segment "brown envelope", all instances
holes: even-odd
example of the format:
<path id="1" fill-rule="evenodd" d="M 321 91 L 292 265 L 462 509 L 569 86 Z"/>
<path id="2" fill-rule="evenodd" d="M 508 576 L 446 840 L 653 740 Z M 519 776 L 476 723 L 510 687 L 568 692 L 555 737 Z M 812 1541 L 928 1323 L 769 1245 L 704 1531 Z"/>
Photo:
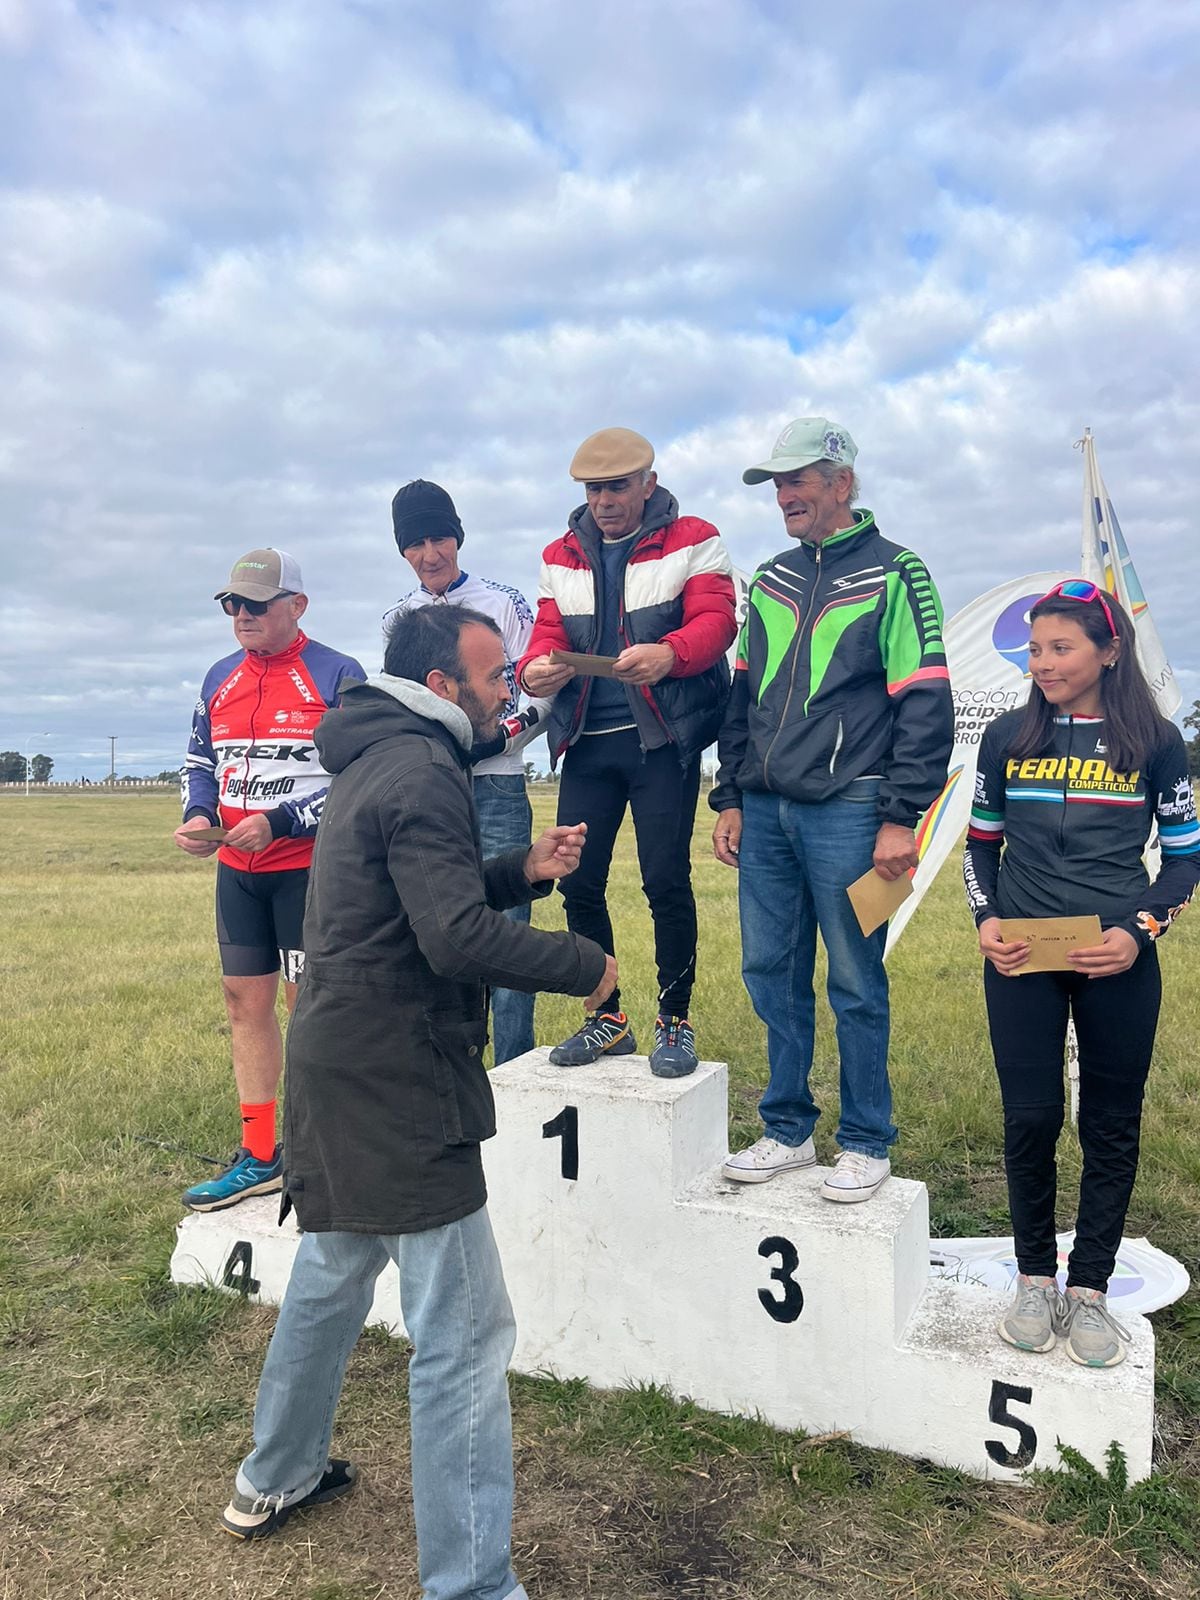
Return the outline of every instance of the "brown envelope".
<path id="1" fill-rule="evenodd" d="M 1088 949 L 1101 945 L 1102 932 L 1098 915 L 1054 918 L 1017 918 L 999 919 L 1001 937 L 1006 943 L 1027 941 L 1030 945 L 1029 958 L 1011 975 L 1018 976 L 1026 973 L 1076 970 L 1067 959 L 1068 952 L 1078 949 Z"/>
<path id="2" fill-rule="evenodd" d="M 617 658 L 590 654 L 555 650 L 550 651 L 550 660 L 553 665 L 563 664 L 573 667 L 577 674 L 609 678 L 614 676 L 612 667 Z"/>
<path id="3" fill-rule="evenodd" d="M 864 936 L 867 937 L 890 918 L 913 892 L 911 875 L 906 872 L 894 880 L 883 879 L 873 868 L 847 887 L 847 892 Z"/>
<path id="4" fill-rule="evenodd" d="M 212 826 L 197 830 L 190 830 L 187 836 L 191 839 L 213 842 L 224 840 L 228 830 L 219 826 Z"/>

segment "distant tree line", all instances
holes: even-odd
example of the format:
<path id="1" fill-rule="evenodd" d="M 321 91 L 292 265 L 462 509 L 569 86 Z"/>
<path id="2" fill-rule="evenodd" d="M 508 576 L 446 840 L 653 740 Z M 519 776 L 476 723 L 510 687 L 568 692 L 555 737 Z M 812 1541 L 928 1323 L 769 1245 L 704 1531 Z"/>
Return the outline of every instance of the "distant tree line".
<path id="1" fill-rule="evenodd" d="M 26 776 L 26 758 L 22 753 L 15 751 L 0 751 L 0 783 L 24 783 Z M 54 765 L 54 759 L 42 753 L 29 757 L 29 778 L 32 783 L 44 784 L 50 781 Z M 179 768 L 164 769 L 145 781 L 176 783 L 179 779 Z M 132 774 L 117 781 L 134 781 Z"/>
<path id="2" fill-rule="evenodd" d="M 22 753 L 14 751 L 2 751 L 0 755 L 0 781 L 5 783 L 24 782 L 26 778 L 26 758 Z M 53 759 L 43 754 L 32 755 L 29 761 L 29 780 L 37 784 L 49 782 L 54 763 Z"/>

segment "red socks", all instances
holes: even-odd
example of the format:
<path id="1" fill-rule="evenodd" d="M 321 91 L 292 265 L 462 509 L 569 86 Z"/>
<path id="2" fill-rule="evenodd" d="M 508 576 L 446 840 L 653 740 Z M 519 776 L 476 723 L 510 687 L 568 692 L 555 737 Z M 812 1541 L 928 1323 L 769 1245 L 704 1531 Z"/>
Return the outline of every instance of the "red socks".
<path id="1" fill-rule="evenodd" d="M 241 1103 L 242 1131 L 242 1144 L 255 1159 L 269 1163 L 273 1158 L 276 1144 L 275 1131 L 276 1100 L 258 1104 Z"/>

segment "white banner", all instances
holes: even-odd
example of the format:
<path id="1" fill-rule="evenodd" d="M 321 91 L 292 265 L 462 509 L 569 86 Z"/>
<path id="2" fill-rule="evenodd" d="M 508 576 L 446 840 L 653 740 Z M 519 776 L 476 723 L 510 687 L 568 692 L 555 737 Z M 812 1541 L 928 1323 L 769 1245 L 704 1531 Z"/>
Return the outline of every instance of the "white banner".
<path id="1" fill-rule="evenodd" d="M 731 673 L 735 666 L 738 644 L 748 605 L 749 592 L 753 579 L 753 574 L 748 574 L 733 565 L 732 570 L 735 594 L 737 631 L 727 654 L 727 658 Z"/>
<path id="2" fill-rule="evenodd" d="M 1084 457 L 1082 559 L 1082 574 L 1114 595 L 1135 623 L 1138 656 L 1162 714 L 1169 719 L 1181 707 L 1182 694 L 1167 658 L 1114 509 L 1098 467 L 1091 432 L 1089 428 L 1077 445 Z"/>
<path id="3" fill-rule="evenodd" d="M 944 634 L 955 708 L 955 740 L 946 785 L 919 825 L 917 835 L 920 863 L 913 877 L 914 892 L 890 921 L 886 950 L 890 953 L 925 892 L 966 828 L 971 806 L 979 741 L 988 724 L 1001 714 L 1025 702 L 1028 691 L 1029 610 L 1037 600 L 1071 573 L 1044 572 L 1015 579 L 994 589 L 969 604 L 946 624 Z"/>

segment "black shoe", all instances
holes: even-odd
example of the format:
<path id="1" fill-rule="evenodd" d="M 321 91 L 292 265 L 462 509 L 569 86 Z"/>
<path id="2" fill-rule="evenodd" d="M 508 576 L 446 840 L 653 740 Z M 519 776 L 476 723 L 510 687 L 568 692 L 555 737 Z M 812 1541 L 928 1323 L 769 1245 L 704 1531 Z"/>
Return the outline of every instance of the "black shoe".
<path id="1" fill-rule="evenodd" d="M 549 1057 L 550 1063 L 561 1066 L 574 1066 L 594 1063 L 602 1054 L 617 1056 L 636 1052 L 636 1042 L 625 1012 L 611 1013 L 599 1012 L 587 1015 L 581 1028 L 561 1044 L 551 1050 Z"/>
<path id="2" fill-rule="evenodd" d="M 348 1460 L 335 1459 L 331 1461 L 315 1488 L 306 1496 L 281 1508 L 271 1506 L 271 1497 L 248 1497 L 236 1491 L 221 1520 L 225 1532 L 241 1540 L 251 1540 L 270 1536 L 283 1526 L 292 1513 L 309 1509 L 349 1494 L 355 1488 L 359 1470 Z"/>
<path id="3" fill-rule="evenodd" d="M 655 1021 L 655 1045 L 650 1057 L 651 1070 L 655 1075 L 665 1078 L 676 1078 L 688 1075 L 695 1071 L 698 1060 L 692 1026 L 688 1020 L 671 1015 L 664 1017 L 660 1015 Z"/>

